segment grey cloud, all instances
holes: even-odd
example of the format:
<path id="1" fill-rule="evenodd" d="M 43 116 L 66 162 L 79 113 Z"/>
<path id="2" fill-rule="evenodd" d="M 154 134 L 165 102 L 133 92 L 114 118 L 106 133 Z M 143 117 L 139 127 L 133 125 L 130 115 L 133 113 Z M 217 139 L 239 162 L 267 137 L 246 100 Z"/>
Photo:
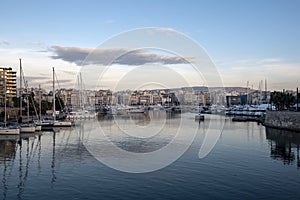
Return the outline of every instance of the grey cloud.
<path id="1" fill-rule="evenodd" d="M 54 59 L 61 59 L 68 62 L 74 63 L 78 65 L 100 64 L 105 65 L 115 64 L 128 65 L 140 65 L 152 63 L 173 64 L 178 64 L 187 63 L 188 61 L 184 58 L 177 56 L 167 56 L 167 55 L 151 53 L 145 50 L 141 50 L 121 48 L 103 48 L 95 49 L 74 47 L 70 47 L 52 46 L 51 49 L 56 55 L 50 57 Z M 113 63 L 110 62 L 113 61 Z"/>
<path id="2" fill-rule="evenodd" d="M 62 80 L 57 81 L 60 83 L 58 84 L 72 83 L 74 82 L 74 80 L 64 79 Z M 52 84 L 53 83 L 52 80 L 48 80 L 43 83 L 49 84 Z"/>
<path id="3" fill-rule="evenodd" d="M 0 45 L 1 45 L 5 46 L 3 45 L 7 46 L 11 44 L 7 41 L 5 40 L 1 40 L 3 41 L 0 41 Z"/>

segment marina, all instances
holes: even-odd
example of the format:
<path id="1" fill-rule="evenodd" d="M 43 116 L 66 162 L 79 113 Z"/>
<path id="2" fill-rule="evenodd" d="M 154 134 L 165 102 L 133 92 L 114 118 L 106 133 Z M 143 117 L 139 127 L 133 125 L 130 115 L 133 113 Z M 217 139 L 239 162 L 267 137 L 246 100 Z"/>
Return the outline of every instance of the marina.
<path id="1" fill-rule="evenodd" d="M 209 199 L 213 197 L 226 196 L 232 199 L 242 196 L 246 199 L 252 199 L 258 196 L 272 198 L 296 198 L 299 194 L 298 190 L 300 174 L 299 148 L 300 142 L 298 133 L 266 128 L 254 122 L 237 123 L 231 122 L 230 117 L 221 118 L 217 115 L 210 114 L 205 116 L 205 120 L 199 124 L 194 122 L 194 113 L 168 115 L 163 131 L 151 138 L 130 139 L 122 133 L 121 129 L 128 129 L 143 125 L 149 135 L 153 129 L 147 128 L 149 118 L 142 114 L 136 114 L 129 118 L 107 118 L 82 121 L 78 121 L 75 127 L 60 129 L 54 132 L 44 131 L 37 133 L 22 134 L 18 136 L 8 136 L 0 135 L 0 169 L 2 173 L 0 188 L 2 199 L 27 199 L 38 198 L 44 200 L 59 198 L 63 196 L 68 199 L 75 198 L 98 199 L 100 195 L 104 199 L 116 198 L 120 196 L 124 199 L 138 198 L 142 195 L 144 199 L 167 198 L 173 196 L 191 199 Z M 151 173 L 139 174 L 124 173 L 110 168 L 96 159 L 88 149 L 91 144 L 84 143 L 92 134 L 99 134 L 99 138 L 102 148 L 110 143 L 102 137 L 99 131 L 102 130 L 109 134 L 112 142 L 121 148 L 131 152 L 150 152 L 166 145 L 171 141 L 180 119 L 186 121 L 182 128 L 189 131 L 191 127 L 196 127 L 197 133 L 193 143 L 179 160 L 160 170 Z M 222 135 L 213 150 L 206 158 L 200 160 L 197 156 L 207 130 L 215 126 L 218 120 L 225 120 Z M 166 115 L 160 111 L 150 111 L 150 116 L 157 116 L 151 119 L 154 124 L 164 119 Z M 107 150 L 103 156 L 111 156 Z M 289 187 L 280 187 L 287 184 Z"/>
<path id="2" fill-rule="evenodd" d="M 300 78 L 300 41 L 299 37 L 300 1 L 215 1 L 199 0 L 177 1 L 126 1 L 122 0 L 106 1 L 12 1 L 1 1 L 0 22 L 1 26 L 0 43 L 0 200 L 121 200 L 292 200 L 300 199 Z"/>

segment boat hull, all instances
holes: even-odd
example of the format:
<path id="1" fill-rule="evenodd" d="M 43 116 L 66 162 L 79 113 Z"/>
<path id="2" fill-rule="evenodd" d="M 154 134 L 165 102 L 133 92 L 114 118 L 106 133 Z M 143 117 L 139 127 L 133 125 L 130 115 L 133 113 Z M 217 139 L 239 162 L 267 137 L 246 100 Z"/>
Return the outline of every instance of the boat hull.
<path id="1" fill-rule="evenodd" d="M 3 135 L 19 135 L 20 133 L 20 129 L 18 128 L 0 128 L 0 134 Z"/>
<path id="2" fill-rule="evenodd" d="M 21 133 L 34 133 L 35 131 L 35 126 L 24 126 L 26 127 L 21 127 L 20 130 Z"/>
<path id="3" fill-rule="evenodd" d="M 41 131 L 42 130 L 42 126 L 40 125 L 36 125 L 35 127 L 35 131 Z"/>
<path id="4" fill-rule="evenodd" d="M 58 122 L 54 122 L 53 127 L 72 127 L 73 126 L 73 122 L 71 121 L 56 121 Z"/>

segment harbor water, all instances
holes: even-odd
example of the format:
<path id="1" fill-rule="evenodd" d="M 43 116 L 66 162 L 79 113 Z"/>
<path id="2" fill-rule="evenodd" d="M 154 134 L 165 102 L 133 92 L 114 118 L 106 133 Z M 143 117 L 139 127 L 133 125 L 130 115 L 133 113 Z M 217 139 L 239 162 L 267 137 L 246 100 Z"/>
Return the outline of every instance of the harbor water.
<path id="1" fill-rule="evenodd" d="M 78 121 L 75 127 L 62 129 L 51 132 L 41 132 L 37 134 L 22 134 L 18 136 L 1 136 L 0 141 L 0 199 L 38 199 L 43 200 L 64 199 L 198 199 L 297 199 L 300 195 L 300 163 L 299 156 L 300 134 L 286 131 L 266 128 L 256 122 L 232 122 L 230 117 L 214 115 L 205 115 L 205 120 L 200 122 L 195 121 L 193 113 L 175 114 L 159 114 L 152 112 L 150 117 L 144 114 L 133 114 L 129 116 L 104 116 L 94 120 Z M 109 165 L 104 158 L 114 158 L 121 163 L 123 158 L 116 152 L 110 151 L 109 144 L 113 144 L 124 151 L 139 154 L 145 154 L 154 152 L 165 147 L 172 142 L 179 128 L 188 135 L 195 130 L 192 142 L 179 158 L 158 169 L 142 173 L 135 173 L 119 170 Z M 222 120 L 222 131 L 215 145 L 206 157 L 199 159 L 199 151 L 209 129 Z M 153 135 L 153 129 L 159 134 Z M 100 139 L 95 139 L 98 133 Z M 178 142 L 178 149 L 182 148 Z M 110 139 L 105 141 L 104 136 Z M 156 130 L 160 125 L 164 125 Z M 185 141 L 185 137 L 180 141 Z"/>

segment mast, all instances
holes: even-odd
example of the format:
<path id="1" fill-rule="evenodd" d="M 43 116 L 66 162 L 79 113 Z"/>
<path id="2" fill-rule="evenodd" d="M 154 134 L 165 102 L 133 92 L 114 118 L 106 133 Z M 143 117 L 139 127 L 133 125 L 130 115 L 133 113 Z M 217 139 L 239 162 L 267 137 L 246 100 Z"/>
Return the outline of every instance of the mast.
<path id="1" fill-rule="evenodd" d="M 21 59 L 19 59 L 20 67 L 20 116 L 22 119 L 22 68 Z"/>
<path id="2" fill-rule="evenodd" d="M 55 71 L 53 66 L 53 116 L 54 122 L 56 120 L 56 116 L 55 105 Z"/>
<path id="3" fill-rule="evenodd" d="M 250 104 L 249 103 L 249 93 L 248 95 L 249 91 L 248 92 L 249 85 L 249 81 L 247 81 L 246 92 L 246 105 Z"/>
<path id="4" fill-rule="evenodd" d="M 296 111 L 300 110 L 299 109 L 298 102 L 299 100 L 298 97 L 299 99 L 298 94 L 299 91 L 297 86 L 296 93 Z"/>
<path id="5" fill-rule="evenodd" d="M 265 79 L 265 102 L 268 103 L 267 100 L 267 79 Z"/>
<path id="6" fill-rule="evenodd" d="M 4 119 L 4 127 L 6 127 L 7 119 L 7 115 L 6 117 L 7 112 L 7 108 L 5 107 L 7 107 L 6 102 L 7 95 L 6 90 L 6 73 L 4 70 L 4 114 L 5 112 Z"/>
<path id="7" fill-rule="evenodd" d="M 76 101 L 78 101 L 76 106 L 78 111 L 79 109 L 80 111 L 81 105 L 81 95 L 80 80 L 80 73 L 77 77 L 78 91 L 78 100 Z"/>
<path id="8" fill-rule="evenodd" d="M 41 87 L 39 83 L 39 119 L 40 123 L 42 120 L 41 117 L 42 119 L 41 115 L 42 117 L 41 112 Z"/>
<path id="9" fill-rule="evenodd" d="M 81 71 L 79 74 L 79 79 L 80 83 L 79 81 L 80 85 L 80 110 L 83 110 L 83 104 L 84 106 L 83 97 L 83 89 L 82 80 Z"/>
<path id="10" fill-rule="evenodd" d="M 26 89 L 27 103 L 27 122 L 29 125 L 29 116 L 30 118 L 29 113 L 29 103 L 30 103 L 28 91 L 27 87 L 28 89 L 28 84 L 26 80 L 25 86 L 26 84 Z"/>

